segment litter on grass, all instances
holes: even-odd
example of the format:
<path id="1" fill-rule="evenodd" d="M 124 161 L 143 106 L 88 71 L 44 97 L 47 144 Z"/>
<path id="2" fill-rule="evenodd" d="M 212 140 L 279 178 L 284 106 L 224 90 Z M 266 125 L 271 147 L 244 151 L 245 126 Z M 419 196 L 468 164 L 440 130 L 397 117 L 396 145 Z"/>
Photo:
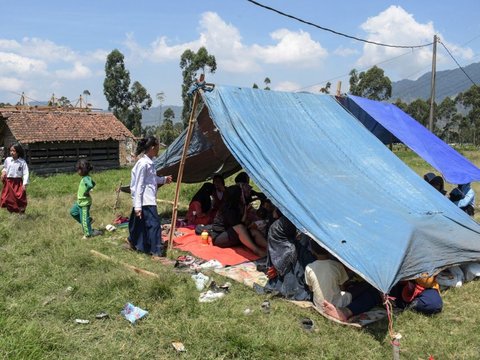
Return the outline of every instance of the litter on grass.
<path id="1" fill-rule="evenodd" d="M 89 324 L 90 321 L 89 320 L 79 319 L 75 319 L 75 322 L 78 324 Z"/>
<path id="2" fill-rule="evenodd" d="M 172 345 L 177 352 L 185 352 L 186 350 L 186 349 L 183 343 L 179 342 L 172 342 Z"/>
<path id="3" fill-rule="evenodd" d="M 214 292 L 210 290 L 206 291 L 208 292 L 204 292 L 200 294 L 199 298 L 199 302 L 205 302 L 210 303 L 208 302 L 213 302 L 225 296 L 225 293 L 223 292 Z"/>
<path id="4" fill-rule="evenodd" d="M 127 303 L 121 313 L 125 318 L 133 324 L 138 320 L 142 318 L 148 314 L 148 311 L 142 309 L 130 303 Z"/>

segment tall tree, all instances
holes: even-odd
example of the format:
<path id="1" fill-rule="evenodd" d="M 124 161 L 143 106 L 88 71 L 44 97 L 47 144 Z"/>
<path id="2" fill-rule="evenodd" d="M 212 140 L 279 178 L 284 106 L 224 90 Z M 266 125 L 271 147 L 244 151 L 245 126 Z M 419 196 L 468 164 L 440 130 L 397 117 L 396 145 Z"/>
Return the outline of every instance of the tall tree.
<path id="1" fill-rule="evenodd" d="M 182 88 L 182 95 L 183 103 L 182 118 L 185 128 L 188 124 L 188 122 L 192 108 L 192 98 L 187 95 L 188 90 L 195 81 L 197 77 L 197 72 L 204 74 L 206 69 L 209 69 L 209 73 L 215 73 L 217 66 L 215 56 L 208 54 L 206 47 L 201 47 L 197 53 L 189 49 L 185 50 L 180 59 L 180 67 L 182 70 L 183 81 Z"/>
<path id="2" fill-rule="evenodd" d="M 392 89 L 391 81 L 384 73 L 383 69 L 376 66 L 374 66 L 367 71 L 358 73 L 355 69 L 351 70 L 349 82 L 350 84 L 350 94 L 360 96 L 374 100 L 387 100 L 391 97 Z"/>
<path id="3" fill-rule="evenodd" d="M 167 108 L 164 113 L 163 115 L 164 119 L 163 123 L 160 128 L 159 137 L 161 142 L 166 145 L 170 145 L 173 141 L 178 135 L 174 129 L 173 120 L 175 116 L 174 112 L 171 108 Z"/>
<path id="4" fill-rule="evenodd" d="M 327 82 L 325 86 L 325 87 L 320 88 L 320 90 L 319 90 L 321 93 L 330 94 L 331 82 Z"/>
<path id="5" fill-rule="evenodd" d="M 130 101 L 128 121 L 128 128 L 133 130 L 134 135 L 141 135 L 141 127 L 142 111 L 147 110 L 151 107 L 152 103 L 152 99 L 145 88 L 136 80 L 132 85 L 130 95 Z"/>
<path id="6" fill-rule="evenodd" d="M 156 94 L 156 97 L 159 102 L 159 123 L 161 123 L 162 119 L 162 106 L 165 100 L 165 95 L 163 91 L 161 91 Z"/>
<path id="7" fill-rule="evenodd" d="M 107 57 L 105 68 L 106 76 L 104 82 L 104 93 L 109 105 L 109 110 L 113 111 L 114 115 L 124 123 L 128 129 L 132 131 L 134 135 L 141 136 L 141 128 L 142 111 L 150 108 L 152 104 L 151 97 L 141 83 L 137 81 L 133 83 L 130 89 L 130 77 L 129 72 L 125 67 L 123 54 L 115 48 Z"/>
<path id="8" fill-rule="evenodd" d="M 264 90 L 271 90 L 269 86 L 271 82 L 271 81 L 267 76 L 264 80 L 265 87 Z"/>
<path id="9" fill-rule="evenodd" d="M 128 123 L 130 99 L 131 95 L 129 90 L 130 84 L 130 78 L 129 71 L 125 68 L 124 59 L 124 55 L 119 50 L 114 49 L 107 57 L 105 68 L 104 93 L 109 104 L 108 109 L 112 111 L 114 115 L 126 125 Z"/>
<path id="10" fill-rule="evenodd" d="M 429 117 L 429 111 L 430 107 L 429 102 L 422 99 L 416 99 L 407 106 L 406 112 L 419 122 L 424 126 L 427 126 L 428 121 Z"/>
<path id="11" fill-rule="evenodd" d="M 459 103 L 463 105 L 467 109 L 468 113 L 465 117 L 465 121 L 469 124 L 470 130 L 470 140 L 476 145 L 478 141 L 478 137 L 480 133 L 480 89 L 477 85 L 473 85 L 472 87 L 463 93 L 459 94 L 457 98 L 458 98 Z"/>

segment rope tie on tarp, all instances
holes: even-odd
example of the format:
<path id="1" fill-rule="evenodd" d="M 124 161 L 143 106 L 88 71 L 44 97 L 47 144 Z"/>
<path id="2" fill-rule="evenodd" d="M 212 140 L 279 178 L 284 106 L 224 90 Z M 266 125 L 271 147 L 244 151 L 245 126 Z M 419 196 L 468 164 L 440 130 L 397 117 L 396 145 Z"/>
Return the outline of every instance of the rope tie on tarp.
<path id="1" fill-rule="evenodd" d="M 201 89 L 201 90 L 209 92 L 213 90 L 213 88 L 210 84 L 209 86 L 205 81 L 197 81 L 191 85 L 187 93 L 188 96 L 193 96 L 197 91 Z"/>
<path id="2" fill-rule="evenodd" d="M 391 340 L 392 349 L 393 353 L 393 359 L 398 360 L 400 353 L 400 341 L 401 337 L 402 337 L 400 333 L 395 333 L 393 330 L 393 307 L 392 302 L 396 299 L 387 294 L 383 294 L 383 303 L 386 309 L 388 321 L 388 329 Z"/>

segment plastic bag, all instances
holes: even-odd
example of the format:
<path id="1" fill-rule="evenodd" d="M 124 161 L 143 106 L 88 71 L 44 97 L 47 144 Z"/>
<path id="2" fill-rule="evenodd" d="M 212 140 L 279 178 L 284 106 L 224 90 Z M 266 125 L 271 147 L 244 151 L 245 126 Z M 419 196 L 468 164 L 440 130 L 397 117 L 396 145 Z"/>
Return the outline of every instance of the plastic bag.
<path id="1" fill-rule="evenodd" d="M 124 308 L 121 312 L 122 315 L 129 321 L 133 324 L 137 321 L 136 320 L 140 319 L 148 314 L 148 311 L 142 309 L 133 305 L 134 304 L 128 303 L 124 306 Z"/>

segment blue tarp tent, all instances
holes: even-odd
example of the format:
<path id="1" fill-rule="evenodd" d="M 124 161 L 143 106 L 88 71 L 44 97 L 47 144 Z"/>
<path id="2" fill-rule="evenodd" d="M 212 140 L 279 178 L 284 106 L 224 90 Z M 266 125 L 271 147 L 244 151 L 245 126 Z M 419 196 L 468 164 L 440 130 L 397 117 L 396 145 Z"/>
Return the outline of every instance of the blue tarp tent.
<path id="1" fill-rule="evenodd" d="M 397 138 L 426 161 L 443 175 L 446 181 L 453 184 L 462 184 L 480 180 L 480 169 L 459 153 L 432 133 L 417 121 L 393 104 L 375 101 L 356 96 L 350 95 L 347 97 L 339 98 L 340 103 L 358 119 L 366 127 L 385 144 L 392 142 Z"/>
<path id="2" fill-rule="evenodd" d="M 288 93 L 236 87 L 216 86 L 212 92 L 204 93 L 203 98 L 209 116 L 229 151 L 263 191 L 297 227 L 326 248 L 347 266 L 359 274 L 383 293 L 387 293 L 396 282 L 425 272 L 431 274 L 447 265 L 480 260 L 480 226 L 416 174 L 392 153 L 360 123 L 330 96 L 304 93 Z M 207 122 L 204 110 L 202 120 Z"/>

